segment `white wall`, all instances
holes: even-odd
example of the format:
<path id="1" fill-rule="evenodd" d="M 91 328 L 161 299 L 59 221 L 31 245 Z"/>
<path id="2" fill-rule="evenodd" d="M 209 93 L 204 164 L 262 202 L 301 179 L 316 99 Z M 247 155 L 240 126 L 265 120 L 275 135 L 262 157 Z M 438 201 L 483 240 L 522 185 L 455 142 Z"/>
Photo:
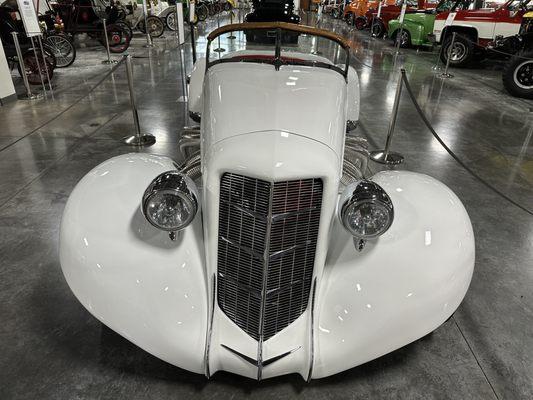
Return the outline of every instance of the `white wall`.
<path id="1" fill-rule="evenodd" d="M 15 91 L 10 71 L 7 62 L 2 44 L 0 43 L 0 99 L 3 99 L 15 94 Z"/>

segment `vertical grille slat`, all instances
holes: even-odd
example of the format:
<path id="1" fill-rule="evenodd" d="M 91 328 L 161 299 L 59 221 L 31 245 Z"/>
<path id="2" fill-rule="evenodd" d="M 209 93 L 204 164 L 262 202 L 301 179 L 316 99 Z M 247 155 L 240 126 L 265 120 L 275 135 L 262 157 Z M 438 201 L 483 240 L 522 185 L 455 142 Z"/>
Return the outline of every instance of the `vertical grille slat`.
<path id="1" fill-rule="evenodd" d="M 226 173 L 221 177 L 219 218 L 217 299 L 220 307 L 227 316 L 254 339 L 259 340 L 261 335 L 266 340 L 285 328 L 301 315 L 307 308 L 313 273 L 322 200 L 322 182 L 319 178 L 278 182 L 273 183 L 232 173 Z M 262 293 L 266 289 L 265 304 L 262 304 Z M 263 332 L 261 332 L 261 313 L 263 313 Z M 263 275 L 266 270 L 266 280 Z"/>

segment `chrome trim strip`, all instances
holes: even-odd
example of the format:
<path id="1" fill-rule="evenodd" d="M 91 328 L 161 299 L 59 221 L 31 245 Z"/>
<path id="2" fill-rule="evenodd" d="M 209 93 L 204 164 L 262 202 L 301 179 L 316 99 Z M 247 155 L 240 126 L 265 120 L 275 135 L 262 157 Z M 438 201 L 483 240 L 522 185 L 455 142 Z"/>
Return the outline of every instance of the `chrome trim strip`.
<path id="1" fill-rule="evenodd" d="M 311 303 L 311 318 L 310 325 L 311 323 L 310 332 L 310 363 L 308 376 L 307 380 L 308 384 L 311 381 L 312 377 L 314 362 L 314 314 L 316 291 L 316 276 L 313 282 L 312 298 Z"/>
<path id="2" fill-rule="evenodd" d="M 266 240 L 263 257 L 264 261 L 263 265 L 262 293 L 259 327 L 260 326 L 259 334 L 257 363 L 258 362 L 257 380 L 260 381 L 262 377 L 263 361 L 263 352 L 264 332 L 265 314 L 267 295 L 268 275 L 269 259 L 269 255 L 272 223 L 268 223 L 266 231 Z M 274 185 L 270 184 L 269 193 L 268 221 L 272 221 L 272 207 L 274 191 Z"/>
<path id="3" fill-rule="evenodd" d="M 259 253 L 254 251 L 249 247 L 241 245 L 221 235 L 220 236 L 220 237 L 223 241 L 240 250 L 260 261 L 264 261 L 264 256 Z"/>
<path id="4" fill-rule="evenodd" d="M 234 354 L 256 367 L 258 367 L 258 361 L 235 350 L 223 344 L 221 344 L 221 346 L 229 351 Z M 267 360 L 263 361 L 262 365 L 265 367 L 293 353 L 301 348 L 301 346 L 298 347 L 291 350 L 274 357 L 271 358 Z"/>
<path id="5" fill-rule="evenodd" d="M 318 210 L 318 208 L 316 207 L 310 207 L 308 208 L 304 208 L 297 211 L 288 212 L 284 213 L 277 214 L 273 214 L 272 218 L 272 222 L 276 222 L 280 220 L 286 219 L 291 217 L 294 216 L 300 215 L 312 211 Z"/>
<path id="6" fill-rule="evenodd" d="M 269 257 L 269 261 L 273 261 L 278 259 L 288 254 L 295 252 L 297 249 L 305 247 L 312 243 L 312 241 L 310 240 L 306 240 L 305 242 L 298 245 L 294 245 L 288 248 L 272 253 Z"/>
<path id="7" fill-rule="evenodd" d="M 210 370 L 209 363 L 210 347 L 212 334 L 212 330 L 214 315 L 215 301 L 216 295 L 215 297 L 216 285 L 216 276 L 217 275 L 213 274 L 212 297 L 212 307 L 210 316 L 209 321 L 209 325 L 207 331 L 206 345 L 204 358 L 205 368 L 205 376 L 210 380 Z"/>

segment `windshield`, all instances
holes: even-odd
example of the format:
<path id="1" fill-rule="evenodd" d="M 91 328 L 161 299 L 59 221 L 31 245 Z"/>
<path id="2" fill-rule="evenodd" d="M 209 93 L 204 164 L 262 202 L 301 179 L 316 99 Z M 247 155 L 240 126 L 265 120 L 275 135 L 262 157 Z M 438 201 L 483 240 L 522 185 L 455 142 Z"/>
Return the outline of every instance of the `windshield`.
<path id="1" fill-rule="evenodd" d="M 338 72 L 347 79 L 349 64 L 349 44 L 347 40 L 331 32 L 311 27 L 281 22 L 255 22 L 226 25 L 215 30 L 209 34 L 206 49 L 206 68 L 221 63 L 231 63 L 240 62 L 270 64 L 274 66 L 276 70 L 285 65 L 297 65 L 324 68 Z M 219 53 L 211 55 L 211 45 L 216 38 L 225 33 L 243 31 L 246 37 L 246 47 L 244 51 L 230 52 L 222 58 L 218 49 L 212 50 Z M 319 40 L 323 43 L 328 41 L 327 50 L 318 57 L 316 49 Z"/>

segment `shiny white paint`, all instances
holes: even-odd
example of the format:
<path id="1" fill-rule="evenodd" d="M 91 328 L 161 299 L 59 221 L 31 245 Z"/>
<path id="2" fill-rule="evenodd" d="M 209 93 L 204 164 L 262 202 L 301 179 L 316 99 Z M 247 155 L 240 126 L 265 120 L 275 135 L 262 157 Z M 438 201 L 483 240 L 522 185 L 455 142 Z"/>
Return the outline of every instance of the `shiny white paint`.
<path id="1" fill-rule="evenodd" d="M 317 102 L 319 106 L 328 104 L 328 99 L 324 101 L 312 97 L 313 93 L 308 92 L 316 85 L 313 81 L 323 79 L 322 77 L 337 73 L 316 67 L 299 67 L 291 66 L 283 67 L 281 71 L 275 71 L 272 65 L 248 64 L 240 64 L 241 70 L 245 72 L 245 76 L 239 75 L 230 77 L 232 82 L 236 82 L 240 91 L 245 86 L 245 94 L 244 101 L 248 100 L 248 95 L 252 95 L 253 101 L 257 100 L 254 95 L 258 88 L 245 84 L 252 79 L 258 79 L 258 83 L 269 82 L 261 72 L 270 71 L 272 76 L 282 81 L 287 86 L 285 93 L 298 92 L 298 96 L 288 96 L 287 101 L 294 100 L 299 101 L 302 97 L 306 98 L 308 103 Z M 206 58 L 199 58 L 195 64 L 191 73 L 189 96 L 189 111 L 201 114 L 203 106 L 203 97 L 205 68 Z M 346 110 L 346 120 L 359 121 L 360 93 L 358 76 L 354 68 L 349 67 L 348 83 L 344 82 L 347 91 Z M 306 60 L 313 60 L 331 64 L 327 58 L 316 55 L 297 52 L 283 51 L 281 56 L 293 57 Z M 221 58 L 228 58 L 255 54 L 266 55 L 272 55 L 272 51 L 264 50 L 242 50 L 229 53 Z M 303 112 L 312 113 L 316 105 L 302 110 Z M 238 64 L 231 64 L 225 69 L 231 74 L 232 69 Z M 335 90 L 340 88 L 341 84 L 337 83 L 331 92 L 332 96 Z M 254 73 L 255 66 L 262 66 Z M 302 87 L 308 90 L 302 93 Z M 271 125 L 263 129 L 272 129 Z M 328 77 L 325 82 L 332 81 Z M 217 65 L 217 75 L 220 70 Z M 287 76 L 287 71 L 293 73 Z"/>
<path id="2" fill-rule="evenodd" d="M 176 168 L 170 159 L 151 155 L 132 154 L 116 157 L 96 167 L 76 187 L 68 201 L 61 226 L 60 255 L 62 268 L 69 285 L 82 304 L 101 321 L 149 352 L 175 365 L 199 373 L 224 370 L 252 378 L 257 377 L 257 368 L 220 345 L 225 345 L 253 359 L 258 357 L 258 343 L 241 330 L 223 314 L 216 303 L 213 285 L 216 274 L 220 177 L 226 171 L 273 181 L 321 177 L 323 181 L 323 200 L 314 271 L 317 287 L 316 307 L 308 308 L 294 323 L 265 342 L 262 349 L 264 361 L 294 349 L 291 354 L 263 368 L 263 378 L 298 372 L 304 379 L 323 377 L 360 364 L 405 345 L 438 327 L 459 305 L 470 282 L 474 260 L 474 241 L 469 218 L 457 197 L 444 185 L 427 176 L 404 172 L 382 172 L 373 177 L 389 193 L 395 208 L 395 220 L 389 231 L 379 239 L 369 242 L 362 253 L 356 253 L 350 236 L 341 228 L 336 215 L 344 142 L 345 122 L 350 111 L 347 100 L 354 97 L 342 76 L 336 72 L 319 68 L 284 66 L 277 72 L 270 64 L 230 63 L 213 66 L 203 82 L 203 94 L 193 93 L 202 105 L 202 191 L 201 208 L 192 225 L 185 229 L 176 242 L 146 222 L 139 209 L 143 191 L 159 173 Z"/>
<path id="3" fill-rule="evenodd" d="M 314 378 L 328 376 L 379 357 L 430 333 L 452 315 L 464 297 L 472 277 L 475 255 L 474 236 L 469 218 L 461 202 L 451 190 L 437 180 L 425 175 L 400 171 L 389 171 L 376 174 L 372 179 L 383 187 L 390 196 L 394 206 L 395 218 L 391 228 L 377 240 L 368 242 L 363 252 L 358 253 L 354 248 L 352 239 L 336 219 L 332 231 L 324 278 L 318 295 L 317 350 L 314 371 Z"/>
<path id="4" fill-rule="evenodd" d="M 66 280 L 79 301 L 100 321 L 145 350 L 170 363 L 195 372 L 202 373 L 207 321 L 207 297 L 200 215 L 179 236 L 175 242 L 170 240 L 168 234 L 153 227 L 146 221 L 140 209 L 142 195 L 151 181 L 162 172 L 176 169 L 171 159 L 151 155 L 129 154 L 110 159 L 90 171 L 77 185 L 66 204 L 60 231 L 60 261 Z"/>

